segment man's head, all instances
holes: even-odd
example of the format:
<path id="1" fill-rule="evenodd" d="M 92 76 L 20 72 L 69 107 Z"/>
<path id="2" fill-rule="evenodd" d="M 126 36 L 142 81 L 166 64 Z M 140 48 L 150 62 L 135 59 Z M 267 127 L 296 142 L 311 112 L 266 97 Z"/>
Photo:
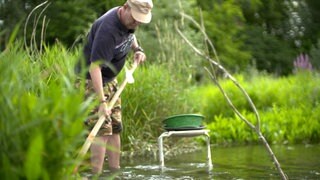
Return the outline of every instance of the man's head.
<path id="1" fill-rule="evenodd" d="M 153 7 L 153 5 L 152 0 L 127 0 L 127 3 L 131 10 L 131 14 L 133 18 L 137 21 L 141 23 L 148 23 L 151 21 L 152 15 L 151 10 Z"/>

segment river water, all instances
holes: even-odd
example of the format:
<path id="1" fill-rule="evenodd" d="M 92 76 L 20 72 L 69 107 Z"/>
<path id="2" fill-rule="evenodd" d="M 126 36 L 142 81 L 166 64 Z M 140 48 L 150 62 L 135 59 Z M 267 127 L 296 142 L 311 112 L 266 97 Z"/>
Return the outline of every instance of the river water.
<path id="1" fill-rule="evenodd" d="M 191 153 L 180 155 L 170 159 L 165 157 L 165 167 L 161 171 L 158 159 L 141 159 L 123 162 L 121 162 L 122 170 L 115 174 L 111 174 L 107 169 L 99 179 L 139 179 L 143 180 L 190 179 L 232 179 L 236 180 L 253 179 L 281 179 L 266 150 L 263 145 L 255 145 L 253 146 L 221 147 L 211 147 L 213 168 L 210 170 L 207 165 L 206 160 L 206 149 L 204 149 Z M 271 147 L 281 165 L 283 170 L 291 180 L 294 179 L 300 180 L 307 179 L 313 180 L 320 179 L 320 145 L 286 145 L 281 146 L 273 146 Z"/>

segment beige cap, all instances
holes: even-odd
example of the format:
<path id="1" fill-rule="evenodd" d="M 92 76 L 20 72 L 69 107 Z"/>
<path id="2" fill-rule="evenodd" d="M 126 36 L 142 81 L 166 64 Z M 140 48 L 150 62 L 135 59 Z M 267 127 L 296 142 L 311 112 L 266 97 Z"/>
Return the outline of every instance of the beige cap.
<path id="1" fill-rule="evenodd" d="M 153 7 L 153 5 L 152 0 L 127 0 L 127 2 L 131 9 L 131 13 L 134 19 L 139 22 L 144 23 L 148 23 L 150 22 L 152 17 L 151 10 Z"/>

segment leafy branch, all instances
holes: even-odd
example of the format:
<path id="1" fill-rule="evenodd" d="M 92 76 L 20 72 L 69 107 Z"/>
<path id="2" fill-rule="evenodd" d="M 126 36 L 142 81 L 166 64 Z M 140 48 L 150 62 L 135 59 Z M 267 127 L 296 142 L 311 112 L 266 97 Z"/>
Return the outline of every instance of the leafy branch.
<path id="1" fill-rule="evenodd" d="M 203 52 L 193 45 L 178 27 L 177 22 L 175 25 L 176 30 L 179 34 L 184 40 L 193 50 L 197 54 L 205 59 L 210 62 L 211 69 L 205 68 L 208 73 L 210 77 L 217 86 L 225 98 L 232 109 L 241 120 L 243 121 L 256 133 L 263 143 L 268 152 L 272 159 L 282 179 L 287 180 L 288 178 L 281 168 L 280 164 L 277 159 L 266 139 L 261 132 L 260 127 L 260 117 L 258 112 L 255 106 L 250 97 L 246 91 L 238 82 L 222 65 L 218 63 L 219 59 L 214 46 L 212 42 L 208 37 L 205 31 L 203 24 L 201 25 L 197 22 L 190 16 L 181 12 L 182 19 L 183 18 L 190 20 L 200 31 L 203 34 L 205 42 L 209 44 L 209 46 L 213 52 L 216 60 L 212 58 L 204 52 Z M 239 88 L 242 93 L 245 97 L 248 102 L 249 102 L 250 106 L 255 114 L 256 120 L 257 120 L 255 125 L 243 116 L 234 105 L 228 95 L 224 90 L 222 86 L 219 84 L 218 79 L 215 73 L 214 67 L 215 67 L 222 71 L 225 75 L 228 78 L 234 83 L 237 88 Z"/>

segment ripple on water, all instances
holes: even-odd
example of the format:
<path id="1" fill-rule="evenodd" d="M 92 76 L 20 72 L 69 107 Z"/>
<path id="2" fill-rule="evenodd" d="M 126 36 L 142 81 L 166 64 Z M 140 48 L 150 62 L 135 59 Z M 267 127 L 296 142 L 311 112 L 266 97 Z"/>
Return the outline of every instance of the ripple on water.
<path id="1" fill-rule="evenodd" d="M 130 162 L 123 162 L 122 168 L 117 175 L 120 179 L 158 180 L 177 179 L 232 179 L 280 179 L 279 175 L 270 158 L 262 146 L 246 146 L 242 147 L 212 148 L 212 157 L 213 169 L 208 171 L 206 160 L 206 149 L 201 152 L 190 153 L 184 156 L 180 156 L 172 158 L 166 160 L 164 168 L 160 168 L 158 160 L 141 159 L 141 161 L 137 160 Z M 274 146 L 272 147 L 280 162 L 284 171 L 290 178 L 297 179 L 320 179 L 320 162 L 318 157 L 320 156 L 320 145 L 305 146 L 293 145 L 291 146 Z M 110 172 L 104 171 L 101 179 L 108 179 L 110 176 Z"/>

